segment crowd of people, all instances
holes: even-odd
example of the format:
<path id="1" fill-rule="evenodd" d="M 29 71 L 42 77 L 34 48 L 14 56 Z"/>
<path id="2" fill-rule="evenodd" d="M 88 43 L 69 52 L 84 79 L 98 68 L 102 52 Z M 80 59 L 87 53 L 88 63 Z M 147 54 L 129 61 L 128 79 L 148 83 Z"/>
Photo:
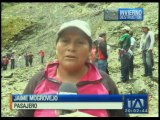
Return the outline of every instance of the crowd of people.
<path id="1" fill-rule="evenodd" d="M 133 79 L 134 69 L 134 54 L 135 48 L 137 45 L 137 43 L 134 37 L 133 32 L 129 26 L 126 26 L 120 30 L 121 35 L 120 36 L 118 39 L 119 43 L 118 41 L 119 46 L 118 53 L 119 57 L 118 57 L 121 64 L 121 81 L 124 82 L 128 81 L 129 79 Z M 142 34 L 140 42 L 140 47 L 139 52 L 142 53 L 142 59 L 144 67 L 144 73 L 145 74 L 141 75 L 146 77 L 149 76 L 152 80 L 153 78 L 153 72 L 152 74 L 154 62 L 153 55 L 153 46 L 155 41 L 154 34 L 149 28 L 147 25 L 143 24 L 141 28 Z M 94 41 L 93 42 L 91 51 L 90 62 L 94 64 L 97 68 L 109 74 L 108 65 L 108 59 L 110 50 L 110 46 L 108 45 L 107 44 L 106 33 L 100 33 L 98 39 Z"/>
<path id="2" fill-rule="evenodd" d="M 130 27 L 126 26 L 125 27 L 121 29 L 120 33 L 121 33 L 118 44 L 119 44 L 119 50 L 118 52 L 119 60 L 121 63 L 121 82 L 125 82 L 129 80 L 129 78 L 133 79 L 134 67 L 134 50 L 136 45 L 136 41 L 133 34 L 134 34 Z M 110 47 L 107 43 L 107 36 L 106 32 L 101 32 L 103 33 L 100 33 L 97 39 L 93 41 L 92 40 L 92 45 L 89 58 L 88 61 L 92 63 L 100 70 L 105 71 L 109 76 L 108 61 L 110 51 Z M 142 54 L 142 58 L 144 66 L 144 75 L 141 76 L 149 76 L 151 79 L 153 76 L 152 69 L 154 64 L 153 55 L 152 51 L 155 39 L 154 36 L 154 32 L 150 31 L 148 26 L 143 24 L 141 28 L 143 33 L 141 37 L 140 46 L 140 51 Z M 1 67 L 3 70 L 7 70 L 9 62 L 11 66 L 10 68 L 13 69 L 15 68 L 15 61 L 17 61 L 17 66 L 22 67 L 23 65 L 23 59 L 25 62 L 25 66 L 32 66 L 33 64 L 33 59 L 34 55 L 31 52 L 23 54 L 19 54 L 16 60 L 15 59 L 15 55 L 14 53 L 5 55 L 7 56 L 1 56 Z M 41 49 L 39 53 L 40 57 L 40 61 L 43 65 L 44 61 L 44 51 L 42 50 Z"/>
<path id="3" fill-rule="evenodd" d="M 1 57 L 1 69 L 3 70 L 7 70 L 9 64 L 10 62 L 10 69 L 14 69 L 15 68 L 15 64 L 16 62 L 16 67 L 21 67 L 25 66 L 28 67 L 28 66 L 32 67 L 33 63 L 34 54 L 33 56 L 32 52 L 27 53 L 27 52 L 23 54 L 14 55 L 16 54 L 14 52 L 10 54 L 6 54 L 6 55 Z M 40 57 L 40 61 L 43 65 L 44 61 L 44 51 L 42 50 L 41 49 L 39 53 L 38 53 Z"/>

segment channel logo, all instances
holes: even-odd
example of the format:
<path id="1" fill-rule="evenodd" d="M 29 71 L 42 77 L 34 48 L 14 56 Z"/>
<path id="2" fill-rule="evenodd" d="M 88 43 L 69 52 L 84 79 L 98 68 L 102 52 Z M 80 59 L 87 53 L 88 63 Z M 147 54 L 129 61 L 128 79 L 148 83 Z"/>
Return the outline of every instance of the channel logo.
<path id="1" fill-rule="evenodd" d="M 129 113 L 134 113 L 139 114 L 144 113 L 142 114 L 147 113 L 148 113 L 148 96 L 146 95 L 125 95 L 124 98 L 124 105 L 123 106 L 124 112 Z"/>
<path id="2" fill-rule="evenodd" d="M 144 16 L 144 12 L 143 8 L 114 8 L 112 9 L 108 9 L 104 10 L 104 20 L 107 21 L 143 21 Z"/>

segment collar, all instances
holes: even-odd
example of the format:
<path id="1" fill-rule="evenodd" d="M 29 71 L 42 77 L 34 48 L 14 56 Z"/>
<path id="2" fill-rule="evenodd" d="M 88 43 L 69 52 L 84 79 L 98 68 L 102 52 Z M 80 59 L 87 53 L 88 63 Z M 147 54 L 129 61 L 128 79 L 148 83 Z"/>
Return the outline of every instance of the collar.
<path id="1" fill-rule="evenodd" d="M 87 67 L 88 65 L 88 69 L 87 73 L 83 75 L 80 79 L 78 83 L 81 82 L 87 82 L 85 81 L 89 82 L 93 82 L 91 81 L 95 82 L 100 80 L 101 78 L 102 80 L 102 77 L 99 72 L 99 71 L 94 65 L 90 63 L 86 63 Z M 52 82 L 54 79 L 54 83 L 55 82 L 61 83 L 61 81 L 56 78 L 57 66 L 58 68 L 59 62 L 53 62 L 51 63 L 50 63 L 46 66 L 45 71 L 45 78 L 49 79 L 51 80 L 52 78 Z"/>

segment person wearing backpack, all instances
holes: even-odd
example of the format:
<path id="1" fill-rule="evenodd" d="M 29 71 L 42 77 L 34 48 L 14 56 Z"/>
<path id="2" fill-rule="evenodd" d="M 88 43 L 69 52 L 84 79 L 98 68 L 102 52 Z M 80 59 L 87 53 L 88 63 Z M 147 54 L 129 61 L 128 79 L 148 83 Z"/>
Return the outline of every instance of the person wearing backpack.
<path id="1" fill-rule="evenodd" d="M 89 57 L 91 48 L 92 46 L 91 31 L 88 23 L 84 21 L 78 20 L 73 20 L 62 24 L 60 28 L 57 33 L 56 46 L 57 61 L 50 63 L 30 80 L 23 93 L 24 94 L 57 94 L 60 87 L 62 83 L 70 82 L 78 87 L 77 88 L 78 94 L 118 94 L 118 90 L 113 80 L 104 72 L 97 69 L 94 65 L 87 61 Z M 115 110 L 91 109 L 86 110 L 77 110 L 78 113 L 77 117 L 84 117 L 82 116 L 91 117 L 124 117 L 125 115 L 123 110 Z M 62 117 L 57 114 L 57 110 L 49 110 L 41 109 L 43 110 L 36 109 L 34 110 L 19 110 L 18 117 Z M 70 113 L 70 116 L 73 116 L 73 113 Z M 65 117 L 65 115 L 62 116 Z"/>
<path id="2" fill-rule="evenodd" d="M 122 34 L 119 38 L 119 44 L 120 46 L 119 51 L 121 66 L 121 81 L 124 82 L 128 81 L 129 79 L 129 66 L 131 55 L 128 51 L 130 47 L 130 34 L 129 36 L 130 27 L 126 26 L 125 27 L 121 29 Z"/>

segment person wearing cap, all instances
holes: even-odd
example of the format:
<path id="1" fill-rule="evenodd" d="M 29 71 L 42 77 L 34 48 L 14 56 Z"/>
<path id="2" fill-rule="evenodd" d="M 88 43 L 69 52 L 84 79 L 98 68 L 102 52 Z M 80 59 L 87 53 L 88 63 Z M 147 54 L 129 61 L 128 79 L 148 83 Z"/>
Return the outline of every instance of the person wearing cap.
<path id="1" fill-rule="evenodd" d="M 30 80 L 23 93 L 24 94 L 57 94 L 62 83 L 70 82 L 76 85 L 77 87 L 78 94 L 118 94 L 118 90 L 113 80 L 104 72 L 99 70 L 92 64 L 88 62 L 88 60 L 92 44 L 91 35 L 91 31 L 89 25 L 85 21 L 77 20 L 73 20 L 62 24 L 57 34 L 56 45 L 56 51 L 57 61 L 48 64 L 45 69 L 43 69 L 38 73 Z M 100 109 L 96 110 L 96 109 L 79 110 L 75 113 L 71 113 L 66 115 L 61 115 L 59 116 L 57 110 L 41 110 L 38 109 L 34 110 L 20 110 L 18 113 L 18 117 L 111 117 L 125 116 L 124 111 L 122 110 L 104 110 Z"/>
<path id="2" fill-rule="evenodd" d="M 154 35 L 155 34 L 151 31 L 150 30 L 148 26 L 144 24 L 143 23 L 141 28 L 143 33 L 141 37 L 140 46 L 140 51 L 142 54 L 143 63 L 144 67 L 144 73 L 145 74 L 141 75 L 146 77 L 149 76 L 152 80 L 153 75 L 152 71 L 153 63 L 153 54 L 152 52 L 155 40 Z"/>
<path id="3" fill-rule="evenodd" d="M 128 81 L 129 79 L 129 64 L 131 56 L 129 52 L 128 51 L 130 47 L 130 34 L 129 36 L 130 27 L 126 26 L 123 28 L 122 29 L 122 34 L 119 39 L 119 43 L 120 47 L 119 52 L 120 52 L 119 56 L 120 54 L 121 69 L 121 81 L 124 82 Z"/>

